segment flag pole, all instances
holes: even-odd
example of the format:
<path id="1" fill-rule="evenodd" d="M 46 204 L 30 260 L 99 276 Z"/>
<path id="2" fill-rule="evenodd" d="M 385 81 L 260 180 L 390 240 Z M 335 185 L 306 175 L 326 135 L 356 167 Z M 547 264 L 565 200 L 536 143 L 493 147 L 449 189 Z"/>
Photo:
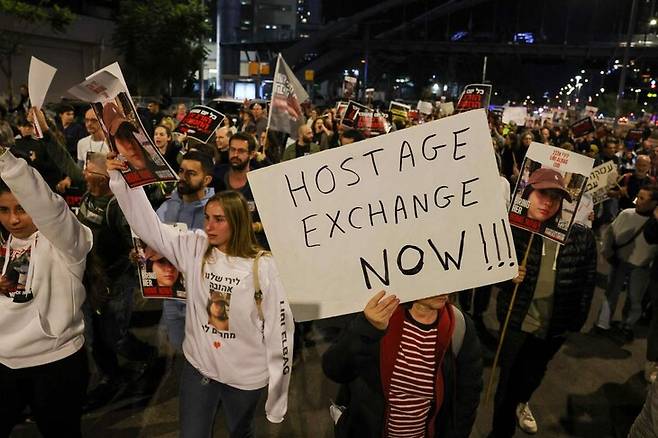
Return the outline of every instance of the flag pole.
<path id="1" fill-rule="evenodd" d="M 499 337 L 499 341 L 493 363 L 486 391 L 485 399 L 485 403 L 489 402 L 491 393 L 495 379 L 495 373 L 501 351 L 503 346 L 506 333 L 511 314 L 519 287 L 521 283 L 516 283 L 514 287 L 510 302 L 502 328 Z M 533 232 L 530 237 L 521 265 L 525 268 L 535 234 Z"/>

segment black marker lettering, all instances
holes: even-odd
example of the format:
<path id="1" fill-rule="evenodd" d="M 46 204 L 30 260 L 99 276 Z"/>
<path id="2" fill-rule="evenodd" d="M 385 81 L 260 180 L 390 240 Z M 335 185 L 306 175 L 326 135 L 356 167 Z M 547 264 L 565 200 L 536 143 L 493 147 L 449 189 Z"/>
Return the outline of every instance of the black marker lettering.
<path id="1" fill-rule="evenodd" d="M 324 165 L 316 172 L 315 179 L 316 186 L 318 190 L 319 191 L 324 194 L 328 194 L 332 192 L 336 187 L 336 184 L 335 177 L 328 165 Z M 330 188 L 326 191 L 321 188 L 320 187 L 319 181 L 320 173 L 325 169 L 328 171 L 331 178 L 331 184 Z"/>
<path id="2" fill-rule="evenodd" d="M 309 233 L 317 230 L 316 228 L 308 229 L 307 228 L 306 220 L 307 220 L 313 217 L 317 216 L 317 214 L 312 214 L 302 219 L 304 231 L 304 235 L 305 241 L 306 246 L 310 248 L 313 247 L 317 247 L 321 245 L 317 243 L 315 244 L 309 244 L 308 237 Z"/>
<path id="3" fill-rule="evenodd" d="M 428 136 L 423 140 L 422 148 L 422 152 L 423 156 L 426 160 L 431 161 L 435 159 L 438 155 L 437 149 L 441 148 L 446 147 L 446 144 L 444 144 L 436 146 L 432 146 L 431 149 L 433 151 L 433 155 L 431 157 L 426 154 L 426 144 L 430 138 L 437 136 L 435 135 L 437 134 L 432 134 Z"/>
<path id="4" fill-rule="evenodd" d="M 374 155 L 377 151 L 378 152 L 385 150 L 382 148 L 378 148 L 380 149 L 375 149 L 370 151 L 363 154 L 364 157 L 368 155 L 370 155 L 371 160 L 373 168 L 374 171 L 376 176 L 379 176 L 375 158 Z"/>
<path id="5" fill-rule="evenodd" d="M 466 190 L 466 186 L 471 183 L 479 180 L 479 178 L 477 177 L 472 179 L 465 181 L 462 182 L 462 198 L 461 203 L 463 207 L 468 207 L 477 204 L 479 201 L 476 200 L 467 204 L 465 202 L 466 195 L 471 193 L 471 191 L 470 190 Z"/>
<path id="6" fill-rule="evenodd" d="M 424 251 L 418 247 L 413 245 L 404 245 L 398 254 L 397 261 L 397 265 L 401 273 L 405 275 L 414 275 L 421 271 L 424 264 Z M 416 263 L 416 265 L 411 268 L 407 269 L 403 268 L 402 264 L 402 260 L 403 254 L 409 249 L 414 249 L 418 254 L 418 260 Z"/>
<path id="7" fill-rule="evenodd" d="M 372 204 L 368 203 L 369 211 L 369 217 L 371 226 L 375 226 L 374 225 L 373 217 L 377 215 L 382 215 L 384 223 L 387 223 L 387 220 L 384 208 L 383 202 L 381 200 L 377 201 L 379 202 L 380 210 L 378 211 L 374 211 L 373 213 Z"/>
<path id="8" fill-rule="evenodd" d="M 344 230 L 342 229 L 338 223 L 338 221 L 340 214 L 340 210 L 337 210 L 335 218 L 330 215 L 325 213 L 327 217 L 331 220 L 332 224 L 329 237 L 332 238 L 333 236 L 334 228 L 338 228 L 343 234 L 346 234 Z"/>
<path id="9" fill-rule="evenodd" d="M 351 209 L 348 215 L 348 221 L 350 225 L 351 226 L 356 229 L 360 229 L 364 227 L 361 226 L 358 226 L 353 223 L 352 217 L 353 213 L 357 210 L 363 210 L 363 207 L 359 206 L 356 206 Z"/>
<path id="10" fill-rule="evenodd" d="M 388 261 L 387 256 L 387 251 L 385 248 L 383 251 L 384 275 L 384 277 L 380 276 L 379 274 L 364 258 L 360 257 L 360 261 L 365 282 L 367 288 L 372 290 L 372 287 L 368 273 L 366 270 L 366 268 L 376 275 L 379 280 L 386 286 L 389 286 L 390 282 Z"/>
<path id="11" fill-rule="evenodd" d="M 446 201 L 443 205 L 439 205 L 439 192 L 443 189 L 448 189 L 448 187 L 446 186 L 440 186 L 435 190 L 434 195 L 434 204 L 439 208 L 444 208 L 450 205 L 451 201 L 449 200 L 455 196 L 451 194 L 442 197 Z"/>
<path id="12" fill-rule="evenodd" d="M 456 161 L 465 158 L 465 155 L 460 155 L 462 156 L 457 157 L 457 150 L 458 148 L 466 145 L 467 143 L 466 142 L 462 143 L 458 143 L 457 135 L 467 131 L 471 128 L 469 127 L 468 127 L 461 130 L 455 131 L 453 133 L 454 137 L 454 141 L 453 158 Z"/>
<path id="13" fill-rule="evenodd" d="M 399 171 L 402 172 L 403 164 L 403 159 L 410 158 L 411 158 L 411 166 L 415 168 L 415 160 L 413 154 L 413 152 L 409 143 L 405 140 L 401 145 L 399 162 Z M 405 145 L 408 150 L 407 154 L 404 153 L 405 149 Z"/>
<path id="14" fill-rule="evenodd" d="M 405 220 L 408 218 L 403 198 L 401 195 L 397 195 L 395 202 L 395 224 L 399 224 L 399 218 L 398 213 L 401 212 L 404 214 L 404 218 Z"/>
<path id="15" fill-rule="evenodd" d="M 344 170 L 353 174 L 356 178 L 356 180 L 352 182 L 347 184 L 347 186 L 352 186 L 358 184 L 360 181 L 360 177 L 357 172 L 353 170 L 346 167 L 345 166 L 345 165 L 348 161 L 353 160 L 353 157 L 348 157 L 341 163 L 340 168 Z"/>
<path id="16" fill-rule="evenodd" d="M 302 185 L 298 187 L 293 189 L 291 186 L 290 181 L 287 174 L 285 176 L 289 192 L 292 199 L 295 207 L 297 207 L 298 206 L 293 192 L 303 189 L 305 192 L 309 202 L 311 202 L 311 198 L 306 185 L 305 180 L 304 173 L 302 170 L 301 173 Z"/>

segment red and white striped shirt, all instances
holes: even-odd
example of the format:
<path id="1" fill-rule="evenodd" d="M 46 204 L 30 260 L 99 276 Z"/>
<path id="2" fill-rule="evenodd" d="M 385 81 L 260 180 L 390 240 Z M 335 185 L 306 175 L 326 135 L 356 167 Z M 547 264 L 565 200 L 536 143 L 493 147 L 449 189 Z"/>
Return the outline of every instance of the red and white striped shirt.
<path id="1" fill-rule="evenodd" d="M 408 316 L 403 325 L 400 346 L 393 370 L 388 397 L 389 411 L 386 429 L 388 438 L 425 438 L 428 415 L 435 395 L 436 347 L 438 332 L 435 324 L 428 326 L 411 321 Z"/>

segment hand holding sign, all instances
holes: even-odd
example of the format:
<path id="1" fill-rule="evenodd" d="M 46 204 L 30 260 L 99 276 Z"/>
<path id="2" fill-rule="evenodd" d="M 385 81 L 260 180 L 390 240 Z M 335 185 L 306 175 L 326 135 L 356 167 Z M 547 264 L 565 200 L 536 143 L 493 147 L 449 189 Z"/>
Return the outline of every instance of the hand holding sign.
<path id="1" fill-rule="evenodd" d="M 384 298 L 385 294 L 385 290 L 381 290 L 372 297 L 366 305 L 364 311 L 364 315 L 371 325 L 379 330 L 386 330 L 390 319 L 400 302 L 400 300 L 394 295 L 390 295 Z"/>

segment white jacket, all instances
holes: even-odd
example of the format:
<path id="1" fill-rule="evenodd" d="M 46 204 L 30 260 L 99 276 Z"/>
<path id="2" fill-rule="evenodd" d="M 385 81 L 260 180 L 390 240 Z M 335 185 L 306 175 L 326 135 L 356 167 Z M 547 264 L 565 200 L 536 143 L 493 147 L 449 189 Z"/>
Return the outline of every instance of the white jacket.
<path id="1" fill-rule="evenodd" d="M 144 242 L 166 258 L 184 275 L 187 292 L 185 335 L 183 351 L 187 360 L 204 376 L 242 390 L 253 390 L 268 386 L 268 396 L 265 407 L 268 420 L 277 423 L 282 421 L 287 409 L 287 397 L 292 365 L 294 323 L 288 303 L 272 256 L 262 257 L 259 262 L 259 278 L 263 295 L 262 307 L 265 321 L 263 334 L 254 297 L 253 259 L 227 256 L 217 249 L 213 249 L 212 256 L 204 266 L 203 258 L 208 246 L 207 234 L 201 230 L 181 232 L 161 223 L 151 207 L 142 188 L 130 189 L 117 171 L 112 171 L 110 186 L 132 229 Z M 229 294 L 228 329 L 219 330 L 210 325 L 207 308 L 211 289 Z"/>
<path id="2" fill-rule="evenodd" d="M 31 217 L 38 230 L 36 243 L 32 251 L 27 282 L 35 298 L 25 303 L 16 303 L 10 298 L 0 293 L 0 363 L 13 369 L 35 366 L 53 362 L 65 358 L 78 351 L 84 344 L 83 330 L 84 326 L 81 306 L 85 299 L 85 291 L 82 282 L 86 261 L 86 257 L 92 246 L 92 232 L 79 222 L 61 197 L 53 193 L 40 175 L 22 159 L 17 159 L 8 151 L 0 156 L 0 176 L 22 207 Z"/>

